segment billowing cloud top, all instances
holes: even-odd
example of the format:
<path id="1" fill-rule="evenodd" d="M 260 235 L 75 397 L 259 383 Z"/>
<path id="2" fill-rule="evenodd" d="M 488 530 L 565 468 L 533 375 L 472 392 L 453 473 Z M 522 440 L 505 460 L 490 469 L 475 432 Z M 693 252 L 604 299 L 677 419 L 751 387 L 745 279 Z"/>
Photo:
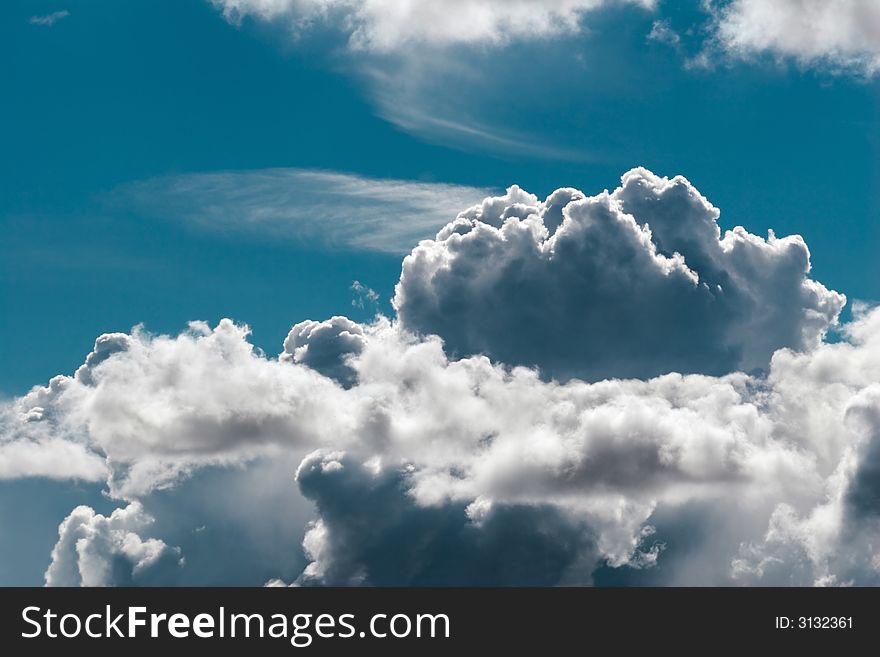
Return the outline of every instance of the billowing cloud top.
<path id="1" fill-rule="evenodd" d="M 307 320 L 294 325 L 283 343 L 284 350 L 280 359 L 304 364 L 330 378 L 344 384 L 351 384 L 356 375 L 355 371 L 347 365 L 346 360 L 349 355 L 355 355 L 361 352 L 365 343 L 365 331 L 361 325 L 343 316 L 334 316 L 329 320 L 321 322 Z"/>
<path id="2" fill-rule="evenodd" d="M 618 190 L 589 197 L 574 189 L 559 189 L 542 202 L 517 187 L 463 212 L 432 241 L 422 242 L 405 260 L 393 303 L 403 326 L 417 332 L 441 335 L 452 354 L 483 353 L 506 363 L 538 366 L 549 376 L 564 378 L 648 377 L 672 371 L 713 374 L 765 368 L 778 348 L 806 349 L 817 345 L 827 329 L 835 323 L 846 298 L 809 278 L 809 251 L 800 236 L 760 238 L 739 227 L 720 235 L 718 212 L 685 178 L 662 179 L 643 168 L 626 173 Z"/>
<path id="3" fill-rule="evenodd" d="M 620 189 L 591 197 L 572 189 L 558 190 L 543 202 L 517 188 L 465 211 L 433 240 L 421 243 L 406 260 L 396 300 L 401 316 L 364 325 L 341 317 L 295 324 L 278 359 L 267 357 L 248 342 L 248 329 L 225 319 L 213 328 L 197 321 L 179 336 L 153 336 L 142 330 L 100 337 L 81 368 L 1 407 L 0 477 L 68 477 L 106 483 L 109 495 L 123 505 L 108 515 L 78 506 L 62 524 L 46 577 L 47 584 L 261 583 L 275 577 L 301 584 L 577 584 L 620 582 L 672 584 L 871 584 L 880 582 L 878 484 L 880 445 L 880 311 L 857 304 L 837 343 L 821 342 L 822 332 L 834 321 L 844 299 L 807 278 L 808 251 L 800 238 L 759 238 L 739 229 L 720 235 L 716 211 L 684 178 L 663 179 L 639 168 L 625 175 Z M 483 339 L 486 352 L 463 357 L 453 340 Z M 596 378 L 549 380 L 546 370 Z M 542 369 L 522 367 L 539 354 Z M 731 371 L 762 364 L 766 372 Z M 642 366 L 641 378 L 621 377 Z"/>

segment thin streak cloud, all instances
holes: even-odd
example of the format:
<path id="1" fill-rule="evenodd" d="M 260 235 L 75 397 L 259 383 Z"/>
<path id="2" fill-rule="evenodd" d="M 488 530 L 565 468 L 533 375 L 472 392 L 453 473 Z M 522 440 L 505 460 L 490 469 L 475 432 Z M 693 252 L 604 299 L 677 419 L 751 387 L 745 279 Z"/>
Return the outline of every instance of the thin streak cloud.
<path id="1" fill-rule="evenodd" d="M 34 15 L 29 19 L 29 23 L 32 25 L 51 27 L 57 22 L 65 18 L 69 17 L 70 13 L 68 10 L 61 10 L 45 15 Z"/>
<path id="2" fill-rule="evenodd" d="M 302 169 L 278 168 L 250 171 L 231 171 L 187 174 L 150 179 L 122 185 L 103 199 L 107 208 L 132 212 L 136 215 L 182 222 L 204 231 L 244 234 L 293 241 L 322 248 L 359 250 L 398 254 L 407 253 L 418 240 L 432 237 L 436 231 L 455 217 L 459 210 L 484 198 L 492 190 L 450 184 L 388 179 L 376 179 L 338 172 Z"/>

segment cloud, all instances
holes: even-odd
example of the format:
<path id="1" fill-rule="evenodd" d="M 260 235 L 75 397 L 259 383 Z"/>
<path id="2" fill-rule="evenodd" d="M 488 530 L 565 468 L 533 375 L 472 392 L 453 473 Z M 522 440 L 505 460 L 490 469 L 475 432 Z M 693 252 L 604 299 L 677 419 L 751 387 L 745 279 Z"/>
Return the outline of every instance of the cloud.
<path id="1" fill-rule="evenodd" d="M 568 516 L 553 506 L 499 505 L 492 508 L 470 508 L 461 503 L 422 507 L 407 492 L 408 484 L 405 471 L 376 471 L 341 452 L 311 454 L 299 467 L 296 480 L 306 496 L 315 501 L 321 518 L 310 526 L 303 543 L 311 561 L 297 582 L 304 585 L 405 585 L 426 586 L 533 585 L 561 581 L 578 562 L 594 562 L 596 549 L 589 528 L 578 518 Z"/>
<path id="2" fill-rule="evenodd" d="M 538 366 L 547 376 L 569 378 L 647 377 L 673 371 L 718 374 L 766 367 L 773 352 L 782 347 L 805 349 L 815 346 L 836 319 L 846 299 L 809 278 L 809 251 L 800 236 L 760 238 L 739 227 L 722 235 L 717 222 L 719 213 L 685 178 L 663 179 L 644 169 L 634 169 L 623 176 L 620 188 L 591 197 L 572 189 L 559 189 L 543 202 L 514 185 L 503 197 L 490 198 L 462 213 L 431 241 L 421 242 L 405 260 L 393 303 L 403 326 L 419 333 L 440 335 L 454 354 L 483 353 L 506 363 Z"/>
<path id="3" fill-rule="evenodd" d="M 147 535 L 161 538 L 166 544 L 178 547 L 185 561 L 173 569 L 161 571 L 166 583 L 202 586 L 236 586 L 259 585 L 273 578 L 295 579 L 309 562 L 300 547 L 305 526 L 314 518 L 313 505 L 301 495 L 294 481 L 294 474 L 304 454 L 294 447 L 254 458 L 249 458 L 219 466 L 204 465 L 195 467 L 168 486 L 137 496 L 137 500 L 154 520 Z M 229 562 L 231 555 L 235 555 L 234 563 Z"/>
<path id="4" fill-rule="evenodd" d="M 712 7 L 718 24 L 716 37 L 719 45 L 729 53 L 741 58 L 766 53 L 783 58 L 791 58 L 806 66 L 818 66 L 839 70 L 854 71 L 870 76 L 880 70 L 880 3 L 855 0 L 734 0 L 729 3 Z"/>
<path id="5" fill-rule="evenodd" d="M 48 27 L 52 26 L 57 22 L 69 16 L 70 12 L 67 10 L 61 10 L 45 15 L 35 15 L 29 18 L 29 24 Z"/>
<path id="6" fill-rule="evenodd" d="M 249 343 L 247 327 L 225 319 L 213 327 L 197 321 L 179 336 L 154 336 L 141 329 L 101 337 L 74 375 L 56 378 L 3 406 L 5 446 L 55 440 L 102 463 L 108 496 L 121 505 L 114 514 L 78 507 L 62 525 L 47 583 L 259 584 L 274 579 L 300 584 L 877 583 L 877 473 L 880 440 L 880 310 L 854 305 L 854 319 L 839 329 L 840 341 L 820 341 L 842 300 L 806 278 L 809 252 L 796 237 L 764 240 L 737 230 L 721 236 L 716 211 L 681 177 L 669 181 L 637 169 L 614 192 L 588 197 L 574 189 L 557 190 L 544 203 L 514 187 L 503 197 L 487 199 L 442 230 L 440 241 L 425 242 L 412 255 L 430 253 L 439 263 L 466 252 L 469 269 L 457 269 L 465 291 L 468 283 L 499 280 L 486 274 L 498 254 L 523 254 L 515 266 L 490 270 L 503 275 L 521 271 L 515 302 L 522 308 L 538 308 L 548 298 L 565 305 L 592 293 L 590 308 L 617 330 L 604 333 L 604 368 L 631 367 L 633 329 L 620 321 L 620 307 L 659 334 L 657 363 L 693 363 L 682 334 L 691 337 L 707 370 L 727 361 L 710 358 L 715 343 L 750 336 L 739 344 L 738 358 L 768 357 L 764 371 L 551 380 L 540 371 L 480 355 L 461 357 L 435 334 L 412 333 L 402 317 L 358 324 L 343 317 L 295 324 L 279 357 L 267 356 Z M 462 322 L 478 324 L 506 307 L 472 303 L 460 293 Z M 544 346 L 558 339 L 520 320 L 502 326 Z M 702 290 L 720 284 L 736 302 L 717 316 Z M 567 276 L 545 276 L 535 265 L 547 247 Z M 570 348 L 571 365 L 586 370 L 595 365 L 585 352 Z M 813 300 L 829 298 L 830 311 L 801 312 Z M 444 242 L 481 237 L 461 252 Z M 767 355 L 773 340 L 793 343 Z M 450 288 L 430 280 L 437 295 Z M 8 475 L 31 476 L 35 466 Z M 664 318 L 677 322 L 673 330 L 661 326 Z"/>
<path id="7" fill-rule="evenodd" d="M 608 0 L 277 0 L 211 0 L 227 19 L 236 22 L 247 16 L 266 21 L 282 19 L 287 20 L 299 31 L 315 22 L 328 20 L 350 34 L 349 44 L 352 49 L 379 52 L 389 52 L 416 45 L 451 46 L 466 44 L 488 46 L 504 44 L 510 41 L 538 39 L 579 31 L 583 14 L 609 4 Z M 651 8 L 655 5 L 654 0 L 618 0 Z"/>
<path id="8" fill-rule="evenodd" d="M 668 45 L 676 49 L 680 49 L 682 40 L 680 36 L 674 29 L 668 20 L 662 19 L 653 22 L 651 29 L 647 37 L 648 40 Z"/>
<path id="9" fill-rule="evenodd" d="M 367 306 L 377 307 L 380 296 L 375 290 L 363 284 L 359 281 L 355 280 L 350 287 L 354 297 L 351 302 L 353 307 L 363 309 Z"/>
<path id="10" fill-rule="evenodd" d="M 111 208 L 129 210 L 137 214 L 184 222 L 201 230 L 257 235 L 309 243 L 331 248 L 342 248 L 406 254 L 415 242 L 429 236 L 455 216 L 459 209 L 485 196 L 488 190 L 448 184 L 369 178 L 343 173 L 297 169 L 266 169 L 262 170 L 187 174 L 148 180 L 124 185 L 104 199 Z"/>
<path id="11" fill-rule="evenodd" d="M 49 403 L 56 393 L 58 383 L 64 379 L 56 379 L 55 383 L 45 388 L 39 388 L 40 392 L 26 400 L 20 398 L 12 401 L 0 401 L 0 481 L 28 477 L 39 477 L 58 480 L 74 480 L 98 482 L 106 479 L 108 471 L 102 457 L 88 449 L 86 445 L 72 438 L 71 433 L 63 432 L 65 438 L 59 438 L 49 418 L 53 411 Z M 48 407 L 41 406 L 44 402 Z"/>
<path id="12" fill-rule="evenodd" d="M 176 337 L 152 336 L 137 328 L 129 337 L 128 346 L 94 366 L 89 376 L 55 377 L 47 387 L 38 387 L 14 402 L 9 413 L 15 418 L 11 433 L 17 440 L 49 440 L 62 435 L 76 445 L 86 445 L 91 453 L 103 454 L 110 469 L 110 493 L 124 499 L 165 487 L 201 467 L 237 464 L 303 445 L 303 454 L 319 445 L 325 421 L 341 403 L 339 385 L 311 369 L 263 359 L 246 340 L 249 329 L 224 319 L 213 330 L 195 321 L 187 332 Z M 99 338 L 90 360 L 107 339 Z"/>
<path id="13" fill-rule="evenodd" d="M 698 582 L 774 582 L 780 568 L 787 578 L 799 567 L 799 581 L 813 583 L 829 576 L 871 582 L 870 551 L 849 549 L 870 542 L 864 511 L 873 498 L 863 492 L 872 480 L 872 418 L 877 415 L 876 369 L 880 364 L 880 311 L 864 311 L 839 343 L 823 345 L 808 353 L 778 351 L 767 377 L 670 374 L 656 379 L 546 383 L 528 368 L 508 369 L 481 357 L 450 361 L 437 338 L 419 339 L 388 323 L 364 327 L 364 349 L 350 361 L 358 383 L 346 391 L 297 363 L 272 361 L 249 348 L 244 330 L 226 335 L 224 349 L 250 361 L 248 365 L 208 357 L 218 348 L 214 334 L 184 335 L 174 339 L 137 336 L 148 356 L 133 368 L 127 352 L 117 352 L 93 370 L 96 386 L 71 381 L 91 398 L 77 396 L 84 426 L 96 425 L 108 405 L 117 409 L 102 431 L 124 437 L 134 419 L 161 401 L 181 398 L 168 415 L 183 415 L 200 437 L 144 427 L 153 448 L 120 459 L 123 445 L 94 441 L 93 449 L 110 452 L 111 493 L 143 502 L 157 516 L 155 537 L 170 545 L 183 544 L 170 538 L 226 518 L 222 538 L 236 564 L 191 538 L 181 582 L 192 562 L 211 571 L 200 576 L 218 583 L 272 540 L 253 543 L 254 519 L 276 527 L 278 515 L 305 515 L 295 505 L 267 506 L 266 497 L 244 502 L 233 512 L 238 494 L 226 495 L 230 482 L 206 482 L 203 494 L 218 506 L 209 516 L 188 482 L 209 468 L 235 476 L 244 491 L 258 484 L 278 491 L 293 489 L 293 480 L 265 470 L 259 463 L 301 461 L 296 479 L 302 495 L 314 503 L 319 517 L 304 531 L 304 551 L 311 562 L 298 578 L 300 583 L 489 583 L 589 583 L 598 567 L 640 573 L 679 563 L 665 574 L 669 583 L 693 582 L 693 570 L 677 557 L 683 540 L 714 521 L 718 538 L 694 549 L 711 567 Z M 802 549 L 775 549 L 779 518 L 820 517 L 831 504 L 841 520 L 829 526 L 827 554 L 845 554 L 849 562 L 827 566 L 820 557 L 804 561 Z M 269 415 L 282 415 L 279 450 L 257 455 L 267 438 L 242 429 L 236 414 Z M 233 391 L 233 413 L 211 425 L 200 418 L 212 415 L 213 381 L 236 386 L 246 371 L 251 395 Z M 176 469 L 139 467 L 171 451 Z M 334 396 L 315 422 L 312 397 Z M 121 475 L 141 469 L 136 486 L 120 487 Z M 116 403 L 124 386 L 140 403 L 126 406 Z M 66 388 L 53 405 L 56 416 L 69 402 Z M 179 375 L 183 361 L 197 373 L 193 378 Z M 669 531 L 682 523 L 697 523 L 690 532 Z M 809 528 L 791 532 L 796 537 L 818 535 Z M 505 569 L 479 566 L 502 560 Z M 296 544 L 287 547 L 295 562 Z"/>
<path id="14" fill-rule="evenodd" d="M 284 352 L 280 355 L 280 359 L 305 365 L 343 384 L 352 385 L 356 378 L 356 372 L 347 364 L 348 356 L 360 354 L 366 341 L 365 331 L 361 325 L 343 316 L 335 316 L 328 320 L 321 322 L 307 320 L 294 325 L 283 343 Z"/>
<path id="15" fill-rule="evenodd" d="M 812 508 L 800 509 L 791 504 L 779 503 L 773 511 L 767 531 L 761 540 L 742 544 L 738 555 L 732 564 L 732 575 L 738 582 L 777 585 L 876 585 L 880 580 L 880 563 L 874 548 L 880 538 L 880 497 L 877 492 L 880 485 L 880 347 L 880 311 L 859 305 L 855 309 L 855 320 L 845 327 L 849 342 L 825 345 L 810 355 L 781 351 L 774 358 L 771 380 L 777 395 L 790 399 L 781 418 L 795 432 L 802 432 L 800 440 L 830 474 L 826 479 L 824 500 Z"/>
<path id="16" fill-rule="evenodd" d="M 295 41 L 319 27 L 331 26 L 347 38 L 341 57 L 335 57 L 335 65 L 361 81 L 379 116 L 403 130 L 430 142 L 469 151 L 484 151 L 518 157 L 583 161 L 590 156 L 583 149 L 535 138 L 531 130 L 511 126 L 497 109 L 507 105 L 512 92 L 521 106 L 537 91 L 522 87 L 522 66 L 510 58 L 510 46 L 530 45 L 536 52 L 525 61 L 548 63 L 533 75 L 545 76 L 548 69 L 575 65 L 568 57 L 559 63 L 548 49 L 558 42 L 566 46 L 568 55 L 578 50 L 580 41 L 594 28 L 589 16 L 622 9 L 651 10 L 657 5 L 655 0 L 211 0 L 228 21 L 238 25 L 245 17 L 288 27 Z"/>
<path id="17" fill-rule="evenodd" d="M 158 582 L 163 569 L 172 569 L 179 565 L 179 555 L 177 550 L 154 538 L 143 539 L 139 533 L 149 527 L 153 521 L 137 502 L 111 512 L 109 518 L 97 513 L 88 506 L 78 506 L 59 526 L 59 539 L 52 552 L 52 560 L 45 577 L 47 586 L 88 586 L 133 585 Z"/>
<path id="18" fill-rule="evenodd" d="M 877 581 L 871 544 L 876 542 L 876 526 L 865 522 L 863 507 L 877 513 L 876 495 L 853 492 L 875 484 L 872 427 L 855 420 L 857 414 L 880 415 L 876 379 L 880 345 L 872 328 L 880 324 L 880 311 L 874 310 L 856 320 L 848 341 L 821 346 L 809 353 L 778 352 L 768 377 L 671 375 L 649 380 L 544 383 L 529 370 L 504 371 L 481 358 L 447 361 L 437 341 L 400 343 L 401 334 L 374 334 L 357 362 L 360 392 L 397 387 L 383 402 L 384 419 L 371 425 L 371 441 L 342 450 L 317 452 L 305 458 L 296 476 L 303 495 L 315 501 L 319 514 L 303 544 L 312 562 L 299 579 L 299 584 L 589 583 L 597 569 L 611 569 L 637 583 L 657 576 L 665 584 L 815 584 Z M 482 565 L 486 546 L 517 557 L 507 580 Z M 538 527 L 531 513 L 549 522 L 536 533 L 554 540 L 546 544 L 530 533 Z M 497 511 L 504 522 L 497 526 L 486 522 Z"/>
<path id="19" fill-rule="evenodd" d="M 103 459 L 87 450 L 83 446 L 64 440 L 53 439 L 43 440 L 22 439 L 18 440 L 4 438 L 0 443 L 0 479 L 15 479 L 25 477 L 43 477 L 51 479 L 76 479 L 86 481 L 102 481 L 107 474 Z"/>

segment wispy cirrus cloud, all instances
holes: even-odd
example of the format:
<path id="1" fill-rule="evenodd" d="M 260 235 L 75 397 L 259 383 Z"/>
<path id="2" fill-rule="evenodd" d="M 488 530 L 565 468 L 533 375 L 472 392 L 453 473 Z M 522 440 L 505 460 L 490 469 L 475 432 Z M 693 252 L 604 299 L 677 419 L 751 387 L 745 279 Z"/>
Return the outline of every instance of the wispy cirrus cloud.
<path id="1" fill-rule="evenodd" d="M 527 131 L 513 128 L 491 118 L 492 101 L 488 97 L 477 100 L 472 93 L 448 93 L 453 88 L 481 89 L 485 94 L 494 83 L 483 79 L 485 73 L 472 71 L 459 54 L 450 54 L 440 57 L 427 57 L 420 53 L 404 57 L 360 58 L 355 73 L 366 81 L 369 96 L 378 116 L 408 133 L 415 135 L 428 142 L 467 151 L 479 150 L 521 157 L 578 162 L 590 159 L 591 154 L 570 145 L 538 138 Z M 479 54 L 481 64 L 477 68 L 491 69 L 498 65 L 497 55 L 486 52 Z"/>
<path id="2" fill-rule="evenodd" d="M 509 47 L 526 44 L 537 50 L 555 41 L 573 44 L 593 29 L 603 11 L 634 7 L 637 11 L 654 10 L 657 0 L 402 0 L 210 0 L 228 22 L 239 26 L 245 19 L 287 27 L 295 40 L 324 26 L 341 34 L 345 44 L 337 61 L 347 73 L 363 81 L 379 117 L 424 140 L 466 150 L 550 159 L 583 160 L 586 154 L 563 143 L 547 143 L 498 117 L 498 95 L 505 104 L 509 88 L 499 85 L 492 72 L 510 67 Z M 540 59 L 548 62 L 555 59 L 542 52 Z"/>
<path id="3" fill-rule="evenodd" d="M 68 10 L 62 10 L 44 15 L 35 15 L 30 17 L 29 24 L 34 25 L 50 27 L 62 19 L 69 17 L 70 13 Z"/>
<path id="4" fill-rule="evenodd" d="M 370 178 L 341 172 L 287 168 L 197 173 L 155 178 L 122 185 L 102 199 L 109 207 L 131 211 L 137 215 L 183 222 L 201 230 L 265 236 L 274 239 L 291 240 L 323 247 L 397 253 L 406 253 L 421 239 L 432 237 L 438 229 L 454 218 L 460 209 L 478 202 L 492 190 L 442 183 Z"/>

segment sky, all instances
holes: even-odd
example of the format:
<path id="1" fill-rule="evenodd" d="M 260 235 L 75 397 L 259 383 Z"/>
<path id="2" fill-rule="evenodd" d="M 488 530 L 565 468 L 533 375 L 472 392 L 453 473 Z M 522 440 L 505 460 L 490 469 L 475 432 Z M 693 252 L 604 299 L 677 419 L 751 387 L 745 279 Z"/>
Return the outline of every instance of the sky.
<path id="1" fill-rule="evenodd" d="M 405 0 L 13 0 L 0 5 L 0 319 L 0 584 L 85 583 L 615 583 L 747 583 L 872 581 L 870 538 L 845 529 L 870 498 L 871 465 L 879 452 L 854 416 L 876 419 L 877 369 L 857 364 L 833 377 L 827 361 L 876 363 L 873 304 L 880 302 L 880 2 L 598 0 L 409 2 Z M 742 478 L 744 500 L 764 500 L 750 527 L 734 526 L 716 495 Z M 432 553 L 397 555 L 414 570 L 407 576 L 389 570 L 388 556 L 409 532 L 421 532 Z M 649 413 L 661 413 L 663 432 L 632 446 L 615 408 L 650 426 Z M 501 416 L 526 387 L 545 402 L 521 419 L 528 436 Z M 799 549 L 815 560 L 810 572 L 770 570 Z M 798 428 L 797 400 L 814 397 L 827 413 Z M 499 545 L 520 540 L 522 561 L 497 568 Z M 815 524 L 827 528 L 825 546 L 801 545 Z M 226 547 L 248 553 L 234 574 L 226 566 Z M 514 465 L 531 453 L 546 468 L 524 474 Z M 444 552 L 468 555 L 466 572 L 443 560 Z M 629 481 L 643 467 L 651 486 Z"/>

